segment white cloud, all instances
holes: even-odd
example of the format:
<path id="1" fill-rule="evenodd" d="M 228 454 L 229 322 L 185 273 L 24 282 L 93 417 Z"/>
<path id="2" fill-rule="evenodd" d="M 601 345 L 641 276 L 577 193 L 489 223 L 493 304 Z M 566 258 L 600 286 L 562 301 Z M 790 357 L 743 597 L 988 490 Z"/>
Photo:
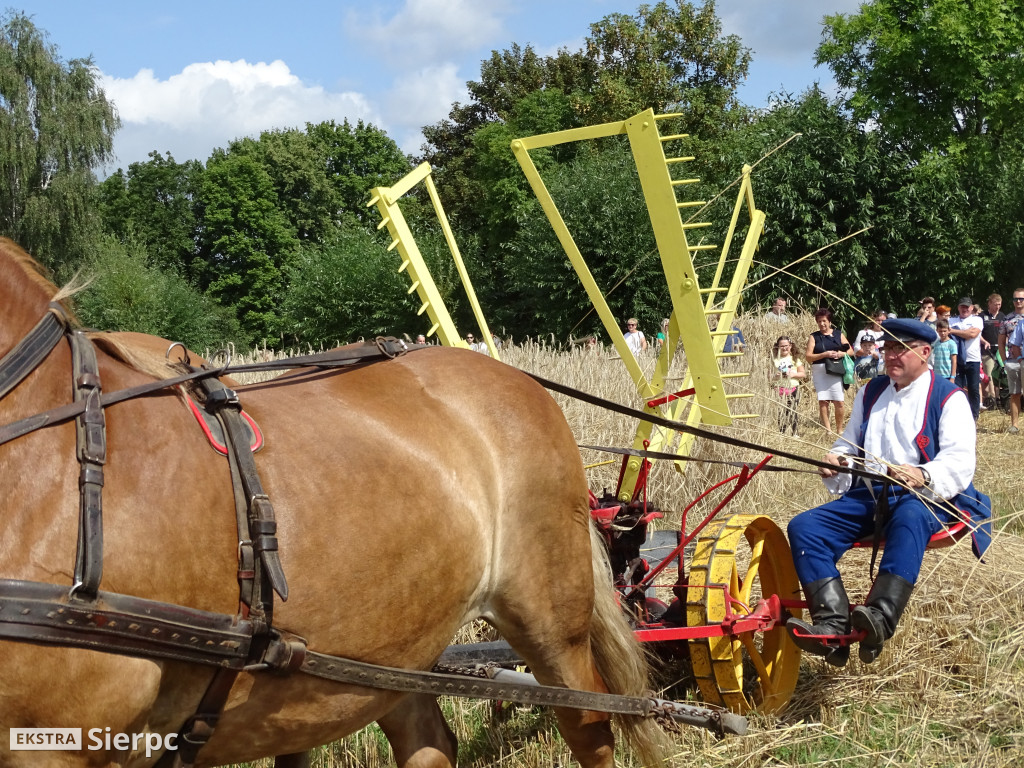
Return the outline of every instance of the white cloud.
<path id="1" fill-rule="evenodd" d="M 406 0 L 402 9 L 389 19 L 383 19 L 378 12 L 370 16 L 353 11 L 349 13 L 346 28 L 353 39 L 378 52 L 380 62 L 396 68 L 433 66 L 489 44 L 493 39 L 501 39 L 504 26 L 504 16 L 513 10 L 507 0 Z"/>
<path id="2" fill-rule="evenodd" d="M 235 62 L 221 61 L 192 64 L 165 80 L 156 79 L 151 69 L 142 69 L 132 78 L 102 77 L 102 86 L 106 94 L 115 104 L 123 124 L 115 139 L 116 163 L 123 168 L 132 162 L 145 160 L 150 151 L 171 152 L 177 161 L 195 158 L 204 161 L 215 147 L 226 147 L 231 140 L 244 136 L 256 136 L 263 130 L 303 127 L 306 122 L 362 120 L 381 126 L 381 118 L 365 96 L 357 92 L 330 93 L 321 87 L 303 84 L 282 61 L 254 64 L 240 60 Z"/>
<path id="3" fill-rule="evenodd" d="M 387 124 L 394 127 L 389 132 L 405 153 L 418 154 L 423 142 L 421 128 L 447 117 L 454 102 L 466 103 L 469 97 L 464 80 L 459 77 L 456 65 L 448 63 L 437 66 L 430 66 L 397 78 L 392 87 L 384 94 L 381 107 Z"/>

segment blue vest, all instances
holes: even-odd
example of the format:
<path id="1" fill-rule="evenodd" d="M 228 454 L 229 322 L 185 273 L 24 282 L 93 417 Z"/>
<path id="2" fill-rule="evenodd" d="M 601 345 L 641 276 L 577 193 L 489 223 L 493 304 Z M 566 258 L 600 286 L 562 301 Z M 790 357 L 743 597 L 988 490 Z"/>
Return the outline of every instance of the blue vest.
<path id="1" fill-rule="evenodd" d="M 929 371 L 930 382 L 922 427 L 915 439 L 922 464 L 932 461 L 940 450 L 938 437 L 941 412 L 946 403 L 953 394 L 962 390 L 944 378 L 936 377 L 933 371 Z M 989 497 L 975 489 L 972 482 L 964 491 L 949 501 L 958 509 L 967 513 L 971 521 L 972 535 L 972 548 L 976 556 L 980 559 L 991 542 L 991 502 Z M 888 387 L 890 380 L 886 375 L 872 379 L 865 386 L 863 405 L 863 418 L 860 426 L 858 444 L 862 455 L 870 412 L 883 391 Z"/>

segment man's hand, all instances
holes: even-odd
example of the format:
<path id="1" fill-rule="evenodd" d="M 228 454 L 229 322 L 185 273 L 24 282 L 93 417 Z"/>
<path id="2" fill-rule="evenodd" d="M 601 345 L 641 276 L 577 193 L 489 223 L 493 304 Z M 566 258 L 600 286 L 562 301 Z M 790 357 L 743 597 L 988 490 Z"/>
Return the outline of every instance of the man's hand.
<path id="1" fill-rule="evenodd" d="M 824 458 L 824 462 L 840 467 L 844 467 L 848 466 L 848 462 L 845 456 L 829 453 Z M 829 478 L 840 474 L 835 470 L 823 467 L 819 467 L 818 472 L 824 478 Z"/>
<path id="2" fill-rule="evenodd" d="M 889 475 L 899 483 L 910 488 L 921 488 L 925 486 L 924 476 L 920 467 L 912 465 L 904 464 L 889 468 Z"/>

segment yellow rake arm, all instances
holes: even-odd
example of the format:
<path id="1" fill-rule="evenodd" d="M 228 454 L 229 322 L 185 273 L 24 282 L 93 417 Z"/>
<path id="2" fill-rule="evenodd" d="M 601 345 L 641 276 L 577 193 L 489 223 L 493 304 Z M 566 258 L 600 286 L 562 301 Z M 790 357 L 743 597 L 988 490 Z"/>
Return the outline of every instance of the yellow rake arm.
<path id="1" fill-rule="evenodd" d="M 479 327 L 480 333 L 492 357 L 501 359 L 479 303 L 431 177 L 431 169 L 428 163 L 422 163 L 393 186 L 374 188 L 368 206 L 376 205 L 383 219 L 377 229 L 387 227 L 392 238 L 388 251 L 397 249 L 402 261 L 397 271 L 407 273 L 411 282 L 409 293 L 416 292 L 422 303 L 417 314 L 427 314 L 431 322 L 427 337 L 436 335 L 445 346 L 468 347 L 459 333 L 400 209 L 399 200 L 419 183 L 423 182 L 433 206 Z"/>
<path id="2" fill-rule="evenodd" d="M 755 207 L 750 179 L 750 167 L 745 165 L 739 192 L 714 276 L 708 286 L 701 288 L 693 262 L 694 253 L 718 249 L 718 245 L 689 245 L 687 231 L 711 226 L 711 222 L 683 222 L 681 211 L 693 208 L 701 212 L 708 204 L 699 200 L 679 200 L 676 192 L 700 181 L 695 178 L 672 178 L 672 166 L 693 161 L 693 156 L 665 156 L 665 144 L 677 144 L 689 137 L 685 134 L 662 136 L 658 130 L 658 121 L 679 115 L 657 115 L 649 109 L 627 120 L 514 140 L 511 148 L 583 285 L 614 346 L 629 371 L 648 412 L 660 412 L 673 419 L 692 424 L 730 425 L 737 418 L 750 418 L 756 414 L 731 414 L 729 400 L 747 395 L 727 395 L 722 379 L 747 375 L 720 372 L 719 360 L 740 354 L 723 352 L 766 215 Z M 530 156 L 531 150 L 579 141 L 626 134 L 635 161 L 672 302 L 669 331 L 650 380 L 627 344 L 622 330 L 569 231 Z M 661 406 L 646 404 L 662 395 L 676 345 L 681 338 L 689 366 L 681 391 L 693 388 L 693 395 L 681 397 Z M 664 451 L 675 436 L 644 422 L 638 428 L 633 447 L 639 450 L 647 443 L 652 450 Z M 739 220 L 745 206 L 750 222 L 728 286 L 722 284 Z M 636 457 L 629 459 L 619 490 L 620 501 L 632 498 L 641 475 L 642 461 Z M 688 452 L 693 435 L 682 434 L 677 452 Z M 710 330 L 707 318 L 718 318 L 717 331 Z M 676 462 L 676 468 L 684 472 L 686 462 Z"/>

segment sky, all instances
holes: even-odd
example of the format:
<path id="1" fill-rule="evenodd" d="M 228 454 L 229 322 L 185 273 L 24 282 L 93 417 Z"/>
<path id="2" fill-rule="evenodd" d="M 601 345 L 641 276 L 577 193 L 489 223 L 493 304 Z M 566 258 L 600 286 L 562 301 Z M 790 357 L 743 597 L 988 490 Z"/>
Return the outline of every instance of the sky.
<path id="1" fill-rule="evenodd" d="M 513 44 L 530 45 L 541 55 L 553 54 L 560 48 L 580 49 L 591 24 L 612 13 L 635 14 L 641 0 L 291 0 L 176 0 L 170 4 L 131 0 L 6 0 L 8 10 L 25 11 L 46 34 L 64 61 L 91 56 L 107 97 L 114 102 L 122 122 L 114 141 L 115 161 L 106 172 L 146 159 L 151 151 L 170 152 L 176 161 L 206 160 L 214 148 L 227 146 L 231 140 L 273 129 L 303 128 L 307 122 L 364 120 L 385 130 L 407 154 L 419 154 L 423 141 L 421 129 L 446 117 L 454 101 L 467 102 L 466 81 L 478 79 L 481 61 Z M 740 100 L 754 107 L 766 106 L 770 92 L 786 91 L 797 95 L 815 82 L 831 92 L 836 87 L 827 68 L 814 68 L 814 51 L 820 42 L 823 15 L 856 12 L 862 0 L 718 0 L 716 7 L 725 34 L 737 34 L 754 53 L 748 78 L 739 91 Z"/>

